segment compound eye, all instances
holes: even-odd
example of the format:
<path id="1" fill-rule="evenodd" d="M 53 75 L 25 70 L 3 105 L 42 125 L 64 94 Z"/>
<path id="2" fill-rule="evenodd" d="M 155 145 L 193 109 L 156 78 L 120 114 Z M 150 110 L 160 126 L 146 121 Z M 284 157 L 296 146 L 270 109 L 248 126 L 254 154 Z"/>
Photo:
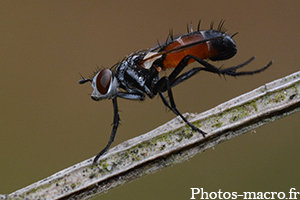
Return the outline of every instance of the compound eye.
<path id="1" fill-rule="evenodd" d="M 96 79 L 96 86 L 99 92 L 104 95 L 105 94 L 108 92 L 111 81 L 112 75 L 111 71 L 108 69 L 103 69 L 98 75 Z"/>

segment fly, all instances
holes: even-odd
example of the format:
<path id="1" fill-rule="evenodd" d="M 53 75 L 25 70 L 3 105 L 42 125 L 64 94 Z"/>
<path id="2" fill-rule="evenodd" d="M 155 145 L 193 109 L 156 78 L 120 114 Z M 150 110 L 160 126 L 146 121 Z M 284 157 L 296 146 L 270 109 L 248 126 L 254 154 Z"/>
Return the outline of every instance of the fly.
<path id="1" fill-rule="evenodd" d="M 217 61 L 229 59 L 235 55 L 237 50 L 234 40 L 231 38 L 235 35 L 226 34 L 226 30 L 223 26 L 225 20 L 222 20 L 215 31 L 213 28 L 213 22 L 209 30 L 200 30 L 200 22 L 199 20 L 197 31 L 193 31 L 192 26 L 190 32 L 175 39 L 170 31 L 167 41 L 164 44 L 157 47 L 138 51 L 132 53 L 116 64 L 110 69 L 100 69 L 90 78 L 85 78 L 81 76 L 80 84 L 91 82 L 93 90 L 91 98 L 96 101 L 104 99 L 112 99 L 114 112 L 113 126 L 110 138 L 105 148 L 98 153 L 94 159 L 93 163 L 96 163 L 100 156 L 104 154 L 109 148 L 114 140 L 120 120 L 117 101 L 118 98 L 143 101 L 147 96 L 152 99 L 158 94 L 165 105 L 191 127 L 193 131 L 200 132 L 204 138 L 206 133 L 195 126 L 186 119 L 177 108 L 175 102 L 172 92 L 172 88 L 177 85 L 190 78 L 202 70 L 220 75 L 236 76 L 251 75 L 265 71 L 272 63 L 272 61 L 262 68 L 252 71 L 245 71 L 237 72 L 238 69 L 243 67 L 252 61 L 255 57 L 250 58 L 249 60 L 236 66 L 224 69 L 218 68 L 207 62 L 207 59 L 213 61 Z M 181 73 L 184 68 L 192 62 L 198 62 L 201 66 L 195 67 L 183 73 Z M 160 77 L 159 72 L 173 67 L 173 70 L 169 76 Z M 164 94 L 165 91 L 168 95 L 168 100 Z"/>

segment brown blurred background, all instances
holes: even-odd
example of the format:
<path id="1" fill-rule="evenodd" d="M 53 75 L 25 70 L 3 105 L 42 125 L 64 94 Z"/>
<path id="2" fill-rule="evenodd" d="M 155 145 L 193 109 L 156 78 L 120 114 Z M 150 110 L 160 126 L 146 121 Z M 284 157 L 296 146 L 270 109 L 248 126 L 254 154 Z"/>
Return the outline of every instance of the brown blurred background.
<path id="1" fill-rule="evenodd" d="M 0 1 L 0 69 L 1 94 L 0 147 L 0 194 L 9 193 L 48 176 L 60 170 L 93 156 L 106 145 L 110 135 L 113 112 L 111 101 L 94 102 L 90 99 L 91 88 L 90 84 L 78 85 L 78 72 L 88 78 L 97 66 L 110 67 L 128 54 L 137 50 L 151 47 L 159 41 L 164 42 L 171 27 L 176 35 L 186 33 L 186 25 L 192 21 L 195 28 L 199 19 L 202 19 L 201 29 L 208 29 L 211 21 L 217 23 L 222 19 L 226 19 L 225 26 L 229 33 L 240 32 L 234 37 L 238 50 L 237 55 L 229 61 L 213 63 L 217 66 L 229 67 L 242 63 L 254 55 L 258 58 L 246 68 L 252 70 L 262 67 L 272 59 L 276 62 L 265 72 L 254 76 L 224 79 L 212 74 L 202 73 L 175 88 L 174 95 L 180 112 L 202 112 L 232 98 L 256 88 L 261 85 L 299 70 L 300 2 L 295 1 L 151 1 Z M 191 199 L 191 187 L 201 187 L 208 192 L 217 192 L 220 188 L 223 192 L 266 191 L 288 192 L 291 187 L 295 187 L 299 191 L 300 114 L 298 113 L 257 129 L 255 133 L 249 133 L 219 145 L 213 150 L 197 155 L 188 162 L 167 168 L 153 175 L 148 176 L 110 191 L 95 199 Z M 174 114 L 166 111 L 159 98 L 142 102 L 119 100 L 122 122 L 114 145 L 153 129 L 173 118 Z"/>

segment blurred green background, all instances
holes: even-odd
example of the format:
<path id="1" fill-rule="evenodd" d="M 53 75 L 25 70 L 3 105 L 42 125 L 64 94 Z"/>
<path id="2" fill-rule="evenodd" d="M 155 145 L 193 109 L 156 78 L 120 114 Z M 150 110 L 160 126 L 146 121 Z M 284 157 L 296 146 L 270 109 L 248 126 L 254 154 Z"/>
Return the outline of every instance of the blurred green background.
<path id="1" fill-rule="evenodd" d="M 0 1 L 0 80 L 1 84 L 0 113 L 0 194 L 7 194 L 46 177 L 56 172 L 95 155 L 106 145 L 110 135 L 113 112 L 111 101 L 93 102 L 89 95 L 92 91 L 90 84 L 78 85 L 78 72 L 88 78 L 97 66 L 109 68 L 128 54 L 137 50 L 151 47 L 159 41 L 164 42 L 171 27 L 176 35 L 186 33 L 187 23 L 193 22 L 195 28 L 201 18 L 201 29 L 208 29 L 211 21 L 217 23 L 222 19 L 226 19 L 225 26 L 229 33 L 240 32 L 234 37 L 238 50 L 237 56 L 227 61 L 213 63 L 218 66 L 230 67 L 241 63 L 253 56 L 258 56 L 246 69 L 252 70 L 262 67 L 272 59 L 276 62 L 265 72 L 254 76 L 234 78 L 230 77 L 225 78 L 203 72 L 175 88 L 173 93 L 180 112 L 202 112 L 232 98 L 256 88 L 261 85 L 299 70 L 300 1 L 144 1 Z M 220 188 L 223 192 L 266 191 L 288 192 L 291 187 L 295 187 L 299 193 L 300 137 L 299 130 L 300 114 L 298 113 L 260 128 L 254 132 L 243 135 L 196 156 L 189 161 L 166 169 L 128 184 L 116 188 L 95 199 L 191 199 L 191 187 L 203 188 L 208 192 L 217 192 Z M 158 127 L 174 117 L 173 113 L 167 112 L 159 98 L 142 102 L 119 99 L 122 123 L 119 129 L 114 145 Z"/>

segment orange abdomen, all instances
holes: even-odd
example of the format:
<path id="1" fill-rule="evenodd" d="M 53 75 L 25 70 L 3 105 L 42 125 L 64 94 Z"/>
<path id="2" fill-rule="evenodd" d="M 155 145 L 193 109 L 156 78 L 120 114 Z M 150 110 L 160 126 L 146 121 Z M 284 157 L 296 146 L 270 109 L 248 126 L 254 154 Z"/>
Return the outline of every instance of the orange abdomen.
<path id="1" fill-rule="evenodd" d="M 205 59 L 216 56 L 219 52 L 215 49 L 213 47 L 209 41 L 207 42 L 201 43 L 192 47 L 179 51 L 175 53 L 170 53 L 166 54 L 163 60 L 163 64 L 164 68 L 175 68 L 183 58 L 187 55 L 192 55 L 197 57 L 201 59 Z M 169 44 L 163 49 L 166 51 L 168 51 L 178 47 L 193 43 L 198 42 L 205 39 L 203 35 L 199 32 L 192 34 L 181 37 L 175 40 Z M 192 59 L 188 61 L 188 65 L 196 60 Z"/>

